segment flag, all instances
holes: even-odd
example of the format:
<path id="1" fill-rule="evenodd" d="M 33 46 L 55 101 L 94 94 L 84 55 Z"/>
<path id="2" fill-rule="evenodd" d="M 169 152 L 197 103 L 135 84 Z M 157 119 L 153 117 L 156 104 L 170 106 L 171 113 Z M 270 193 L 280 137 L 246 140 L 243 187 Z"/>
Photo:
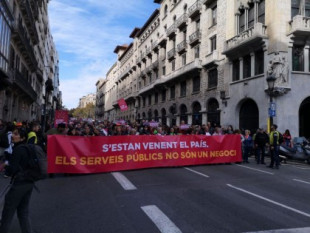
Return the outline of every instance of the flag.
<path id="1" fill-rule="evenodd" d="M 118 104 L 120 108 L 121 111 L 125 111 L 129 108 L 128 107 L 125 100 L 123 98 L 118 100 Z"/>

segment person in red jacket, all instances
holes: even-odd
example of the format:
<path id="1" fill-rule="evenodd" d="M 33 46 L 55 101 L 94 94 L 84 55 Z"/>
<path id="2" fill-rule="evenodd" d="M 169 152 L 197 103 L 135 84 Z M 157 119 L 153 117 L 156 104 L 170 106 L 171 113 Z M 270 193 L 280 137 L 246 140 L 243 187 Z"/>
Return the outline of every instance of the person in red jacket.
<path id="1" fill-rule="evenodd" d="M 287 146 L 291 147 L 292 145 L 291 143 L 292 139 L 289 129 L 286 129 L 284 134 L 283 135 L 284 142 L 283 143 Z"/>

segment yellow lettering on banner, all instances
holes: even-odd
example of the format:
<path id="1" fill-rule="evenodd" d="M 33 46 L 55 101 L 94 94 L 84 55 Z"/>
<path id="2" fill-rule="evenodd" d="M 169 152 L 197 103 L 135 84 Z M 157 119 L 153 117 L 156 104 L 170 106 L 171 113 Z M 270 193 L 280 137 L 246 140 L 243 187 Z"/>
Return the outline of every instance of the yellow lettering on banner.
<path id="1" fill-rule="evenodd" d="M 163 158 L 163 157 L 162 153 L 151 153 L 145 154 L 141 153 L 141 154 L 136 153 L 134 154 L 128 154 L 126 157 L 126 162 L 142 162 L 153 161 L 162 160 Z"/>
<path id="2" fill-rule="evenodd" d="M 87 158 L 85 157 L 81 157 L 80 160 L 80 165 L 85 166 L 87 163 Z"/>
<path id="3" fill-rule="evenodd" d="M 101 165 L 101 158 L 100 157 L 96 157 L 94 163 L 96 165 Z"/>
<path id="4" fill-rule="evenodd" d="M 110 164 L 123 163 L 124 161 L 123 155 L 119 155 L 117 156 L 98 157 L 81 157 L 79 162 L 81 163 L 79 164 L 83 166 L 88 165 L 90 166 L 95 165 L 103 165 Z"/>
<path id="5" fill-rule="evenodd" d="M 181 159 L 194 159 L 198 157 L 199 158 L 208 158 L 208 152 L 206 151 L 194 151 L 196 152 L 190 151 L 189 150 L 185 152 L 181 152 Z"/>
<path id="6" fill-rule="evenodd" d="M 179 154 L 176 152 L 169 152 L 171 153 L 166 153 L 166 159 L 178 159 L 179 158 Z"/>
<path id="7" fill-rule="evenodd" d="M 70 157 L 70 158 L 62 156 L 56 156 L 55 159 L 55 164 L 58 165 L 73 165 L 73 166 L 77 164 L 76 157 Z"/>
<path id="8" fill-rule="evenodd" d="M 236 150 L 225 150 L 223 151 L 210 151 L 210 157 L 231 157 L 236 156 L 237 153 Z"/>

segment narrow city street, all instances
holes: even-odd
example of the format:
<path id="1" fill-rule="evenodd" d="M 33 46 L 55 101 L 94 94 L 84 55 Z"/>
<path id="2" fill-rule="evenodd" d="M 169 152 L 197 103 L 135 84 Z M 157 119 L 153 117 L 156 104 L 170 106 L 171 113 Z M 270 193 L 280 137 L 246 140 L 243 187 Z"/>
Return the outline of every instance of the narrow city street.
<path id="1" fill-rule="evenodd" d="M 75 175 L 69 176 L 57 175 L 53 178 L 39 181 L 37 185 L 41 192 L 34 191 L 31 202 L 31 217 L 34 233 L 81 233 L 124 232 L 128 233 L 183 232 L 194 233 L 252 232 L 292 229 L 284 232 L 310 232 L 310 204 L 309 200 L 310 192 L 310 166 L 290 161 L 286 164 L 282 164 L 279 170 L 268 168 L 264 165 L 257 165 L 252 157 L 249 164 L 232 164 L 152 169 L 88 175 Z M 12 233 L 20 232 L 16 216 L 12 228 Z M 1 190 L 8 183 L 8 179 L 0 178 Z"/>

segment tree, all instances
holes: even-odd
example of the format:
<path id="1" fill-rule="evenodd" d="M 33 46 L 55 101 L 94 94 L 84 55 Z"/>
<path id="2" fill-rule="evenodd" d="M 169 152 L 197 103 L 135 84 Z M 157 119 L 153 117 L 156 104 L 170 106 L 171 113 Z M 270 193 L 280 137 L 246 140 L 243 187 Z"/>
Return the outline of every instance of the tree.
<path id="1" fill-rule="evenodd" d="M 72 109 L 72 116 L 78 118 L 93 118 L 94 120 L 95 116 L 95 105 L 91 103 L 89 104 L 84 108 L 80 108 Z M 71 114 L 71 109 L 70 112 Z"/>

